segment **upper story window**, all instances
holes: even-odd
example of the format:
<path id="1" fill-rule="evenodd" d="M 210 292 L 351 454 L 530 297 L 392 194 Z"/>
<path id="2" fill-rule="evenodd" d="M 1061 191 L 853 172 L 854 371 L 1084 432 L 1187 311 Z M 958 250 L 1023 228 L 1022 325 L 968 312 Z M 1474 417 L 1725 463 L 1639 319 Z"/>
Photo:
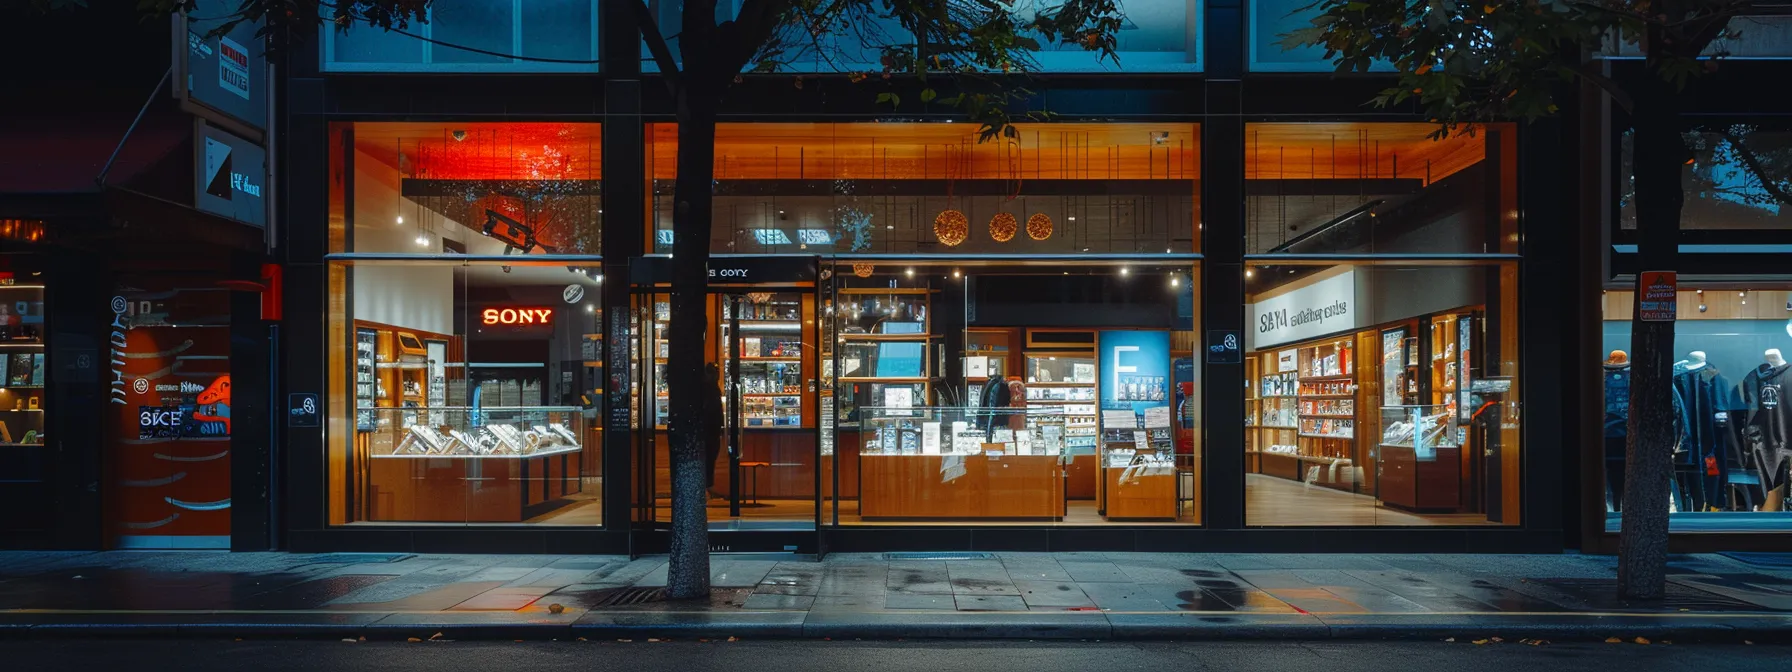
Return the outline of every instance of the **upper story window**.
<path id="1" fill-rule="evenodd" d="M 324 70 L 340 72 L 593 72 L 598 70 L 598 23 L 597 0 L 437 0 L 430 5 L 428 23 L 410 25 L 401 32 L 391 32 L 359 23 L 342 32 L 329 25 L 322 29 Z M 526 59 L 551 59 L 555 62 Z"/>
<path id="2" fill-rule="evenodd" d="M 1034 56 L 1038 72 L 1197 72 L 1201 70 L 1200 30 L 1197 24 L 1204 0 L 1116 0 L 1125 18 L 1117 35 L 1118 62 L 1101 60 L 1098 55 L 1073 44 L 1044 44 Z M 845 32 L 823 35 L 815 45 L 807 35 L 788 39 L 793 48 L 784 55 L 781 70 L 792 72 L 840 72 L 880 70 L 880 47 L 910 42 L 914 39 L 892 19 L 883 18 Z M 662 27 L 679 25 L 682 3 L 678 0 L 660 0 L 651 4 Z M 1009 5 L 1015 11 L 1023 14 L 1054 9 L 1059 3 L 1052 0 L 1020 0 Z M 742 0 L 719 0 L 717 14 L 731 16 L 737 13 Z M 658 68 L 643 44 L 643 69 L 656 72 Z M 680 52 L 675 30 L 664 30 L 675 56 Z"/>
<path id="3" fill-rule="evenodd" d="M 1324 47 L 1306 46 L 1290 49 L 1283 46 L 1283 36 L 1294 30 L 1311 27 L 1311 21 L 1320 11 L 1310 0 L 1255 0 L 1247 3 L 1249 14 L 1248 20 L 1249 70 L 1256 72 L 1332 72 L 1337 68 L 1325 55 Z M 1371 69 L 1379 71 L 1392 71 L 1391 65 L 1377 62 Z"/>

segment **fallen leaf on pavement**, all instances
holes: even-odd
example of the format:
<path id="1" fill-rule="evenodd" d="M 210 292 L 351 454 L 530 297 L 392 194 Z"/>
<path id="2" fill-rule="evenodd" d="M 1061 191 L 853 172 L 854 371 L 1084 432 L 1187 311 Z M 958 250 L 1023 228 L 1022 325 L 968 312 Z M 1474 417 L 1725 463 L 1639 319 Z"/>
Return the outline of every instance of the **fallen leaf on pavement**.
<path id="1" fill-rule="evenodd" d="M 1610 637 L 1605 640 L 1605 643 L 1612 644 L 1617 644 L 1622 643 L 1622 639 L 1615 637 Z"/>
<path id="2" fill-rule="evenodd" d="M 1472 644 L 1479 645 L 1485 645 L 1489 643 L 1489 640 L 1485 639 L 1481 639 L 1477 640 L 1473 640 Z"/>
<path id="3" fill-rule="evenodd" d="M 565 611 L 565 607 L 561 604 L 557 603 L 549 604 L 548 610 L 553 614 L 560 614 Z"/>
<path id="4" fill-rule="evenodd" d="M 1634 643 L 1641 645 L 1646 645 L 1650 644 L 1650 640 L 1646 638 L 1640 636 L 1633 639 Z"/>
<path id="5" fill-rule="evenodd" d="M 1450 643 L 1452 643 L 1456 641 L 1457 640 L 1453 637 L 1449 637 L 1451 638 L 1447 638 L 1443 641 Z"/>
<path id="6" fill-rule="evenodd" d="M 410 643 L 417 643 L 423 641 L 419 638 L 413 637 L 409 637 L 406 641 Z"/>
<path id="7" fill-rule="evenodd" d="M 437 640 L 441 640 L 444 636 L 443 632 L 438 632 L 434 634 L 428 639 L 433 641 Z"/>
<path id="8" fill-rule="evenodd" d="M 350 638 L 346 638 L 341 640 L 342 642 L 347 643 L 357 643 L 357 640 Z"/>
<path id="9" fill-rule="evenodd" d="M 733 636 L 729 636 L 726 641 L 729 642 L 737 642 L 738 638 Z"/>

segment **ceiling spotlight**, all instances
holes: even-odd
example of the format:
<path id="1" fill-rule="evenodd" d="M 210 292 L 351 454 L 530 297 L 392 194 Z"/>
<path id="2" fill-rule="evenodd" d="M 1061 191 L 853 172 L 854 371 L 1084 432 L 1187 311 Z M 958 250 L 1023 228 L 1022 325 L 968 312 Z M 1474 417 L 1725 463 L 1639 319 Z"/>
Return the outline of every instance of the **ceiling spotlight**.
<path id="1" fill-rule="evenodd" d="M 1124 276 L 1129 275 L 1129 268 L 1122 266 L 1119 271 L 1120 275 Z"/>
<path id="2" fill-rule="evenodd" d="M 896 227 L 892 224 L 886 226 L 887 230 L 894 230 Z"/>
<path id="3" fill-rule="evenodd" d="M 396 224 L 400 225 L 404 225 L 404 219 L 402 215 L 396 216 Z"/>
<path id="4" fill-rule="evenodd" d="M 595 306 L 591 304 L 587 304 L 585 307 L 587 313 L 595 313 Z"/>
<path id="5" fill-rule="evenodd" d="M 1250 278 L 1254 277 L 1254 271 L 1248 268 L 1245 271 L 1245 277 Z"/>
<path id="6" fill-rule="evenodd" d="M 420 246 L 427 246 L 430 241 L 426 234 L 421 234 L 421 232 L 415 240 L 415 242 Z"/>
<path id="7" fill-rule="evenodd" d="M 1077 218 L 1073 215 L 1067 217 L 1067 221 L 1076 221 Z"/>
<path id="8" fill-rule="evenodd" d="M 604 275 L 600 274 L 594 277 L 595 282 L 601 284 L 604 280 Z"/>
<path id="9" fill-rule="evenodd" d="M 914 276 L 914 268 L 910 268 L 906 270 L 906 272 L 907 277 L 912 277 Z"/>
<path id="10" fill-rule="evenodd" d="M 952 277 L 955 279 L 959 278 L 961 275 L 960 271 L 955 269 L 952 273 Z"/>
<path id="11" fill-rule="evenodd" d="M 1173 287 L 1179 287 L 1179 276 L 1172 274 L 1170 281 L 1170 285 Z"/>

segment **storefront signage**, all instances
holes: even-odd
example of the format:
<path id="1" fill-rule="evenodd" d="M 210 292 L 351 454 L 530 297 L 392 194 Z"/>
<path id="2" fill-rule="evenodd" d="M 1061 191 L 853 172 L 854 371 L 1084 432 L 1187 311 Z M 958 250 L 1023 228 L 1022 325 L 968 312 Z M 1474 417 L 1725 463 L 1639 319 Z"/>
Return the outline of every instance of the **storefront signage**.
<path id="1" fill-rule="evenodd" d="M 202 121 L 195 121 L 196 153 L 195 204 L 199 209 L 260 228 L 266 224 L 266 202 L 264 198 L 268 173 L 265 151 L 258 145 L 206 124 Z"/>
<path id="2" fill-rule="evenodd" d="M 175 16 L 177 38 L 175 46 L 175 93 L 177 98 L 191 103 L 195 111 L 219 121 L 232 122 L 256 133 L 264 132 L 268 117 L 266 45 L 256 34 L 262 27 L 261 20 L 243 20 L 221 35 L 212 33 L 226 22 L 238 18 L 238 0 L 197 0 L 190 14 Z"/>
<path id="3" fill-rule="evenodd" d="M 1347 271 L 1342 273 L 1251 304 L 1248 327 L 1251 337 L 1247 347 L 1253 350 L 1352 330 L 1360 327 L 1356 296 L 1356 271 Z"/>
<path id="4" fill-rule="evenodd" d="M 550 308 L 487 308 L 482 311 L 482 322 L 486 325 L 545 325 L 550 323 L 554 310 Z"/>
<path id="5" fill-rule="evenodd" d="M 1638 316 L 1640 321 L 1653 322 L 1674 322 L 1677 315 L 1677 273 L 1669 271 L 1644 271 L 1638 275 Z"/>
<path id="6" fill-rule="evenodd" d="M 1208 338 L 1206 362 L 1214 364 L 1237 364 L 1242 362 L 1242 338 L 1240 332 L 1236 330 L 1208 330 Z"/>
<path id="7" fill-rule="evenodd" d="M 315 428 L 320 426 L 320 417 L 318 395 L 314 393 L 290 393 L 289 399 L 288 423 L 290 427 L 299 428 Z"/>
<path id="8" fill-rule="evenodd" d="M 186 410 L 177 406 L 139 406 L 139 439 L 169 438 L 179 438 L 182 434 L 182 429 L 186 419 Z"/>
<path id="9" fill-rule="evenodd" d="M 750 257 L 717 256 L 709 259 L 706 274 L 711 284 L 807 283 L 816 280 L 816 258 L 807 256 L 772 256 Z M 630 266 L 631 278 L 636 284 L 668 283 L 672 281 L 674 259 L 668 257 L 650 257 L 634 261 Z"/>

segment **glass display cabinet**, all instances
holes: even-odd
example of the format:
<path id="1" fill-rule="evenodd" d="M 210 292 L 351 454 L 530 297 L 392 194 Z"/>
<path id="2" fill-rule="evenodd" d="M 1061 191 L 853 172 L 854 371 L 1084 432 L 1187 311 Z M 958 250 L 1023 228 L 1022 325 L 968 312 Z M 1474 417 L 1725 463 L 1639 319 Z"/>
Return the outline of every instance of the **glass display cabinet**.
<path id="1" fill-rule="evenodd" d="M 861 514 L 865 520 L 1061 520 L 1066 513 L 1065 482 L 1068 459 L 1062 415 L 1030 413 L 1021 409 L 982 409 L 970 407 L 870 407 L 859 408 L 862 444 L 859 457 Z"/>
<path id="2" fill-rule="evenodd" d="M 1389 406 L 1381 408 L 1382 435 L 1379 439 L 1377 469 L 1377 496 L 1384 504 L 1415 511 L 1451 511 L 1460 508 L 1460 485 L 1461 447 L 1466 437 L 1452 406 L 1438 404 Z"/>

